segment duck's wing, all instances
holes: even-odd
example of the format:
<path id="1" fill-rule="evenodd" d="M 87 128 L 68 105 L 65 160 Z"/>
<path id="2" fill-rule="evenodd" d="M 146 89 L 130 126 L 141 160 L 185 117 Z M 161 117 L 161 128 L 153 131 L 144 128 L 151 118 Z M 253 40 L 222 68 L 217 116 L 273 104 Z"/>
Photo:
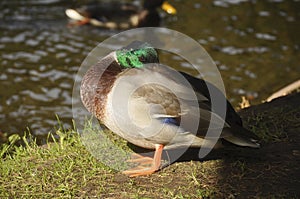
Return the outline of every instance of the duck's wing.
<path id="1" fill-rule="evenodd" d="M 181 72 L 181 73 L 191 84 L 196 92 L 202 93 L 206 97 L 209 99 L 208 102 L 203 102 L 202 105 L 203 106 L 209 107 L 208 110 L 211 110 L 211 96 L 213 96 L 219 100 L 226 100 L 226 113 L 225 122 L 229 125 L 225 125 L 222 131 L 221 137 L 232 143 L 243 146 L 260 147 L 256 140 L 260 139 L 252 132 L 244 128 L 242 124 L 242 120 L 228 100 L 227 100 L 225 96 L 217 87 L 210 83 L 201 79 L 196 78 L 188 74 Z"/>
<path id="2" fill-rule="evenodd" d="M 234 110 L 230 103 L 226 99 L 222 92 L 214 86 L 204 81 L 191 76 L 185 73 L 176 71 L 166 66 L 159 65 L 155 66 L 151 65 L 142 70 L 145 77 L 139 76 L 145 79 L 150 78 L 156 82 L 162 82 L 168 90 L 161 88 L 157 88 L 152 90 L 160 91 L 166 94 L 171 92 L 175 96 L 168 96 L 161 100 L 170 99 L 178 99 L 179 106 L 173 110 L 177 111 L 177 121 L 181 121 L 184 120 L 184 123 L 180 122 L 185 131 L 196 133 L 200 137 L 208 136 L 206 134 L 209 127 L 212 130 L 218 131 L 224 127 L 229 127 L 227 120 L 225 122 L 225 116 L 223 117 L 211 110 L 211 96 L 212 96 L 223 102 L 225 107 L 223 111 L 226 111 L 226 103 L 234 115 L 236 120 L 242 122 L 240 118 Z M 172 114 L 154 114 L 153 117 L 168 117 Z M 198 126 L 198 129 L 191 128 L 195 122 Z M 156 85 L 152 85 L 152 87 L 159 87 Z M 213 92 L 213 95 L 212 95 L 208 92 Z"/>
<path id="3" fill-rule="evenodd" d="M 213 96 L 219 100 L 222 101 L 226 101 L 226 122 L 231 125 L 234 124 L 238 125 L 242 125 L 242 121 L 240 117 L 236 112 L 232 105 L 230 103 L 226 98 L 226 97 L 217 87 L 210 83 L 201 79 L 192 76 L 186 73 L 182 72 L 180 72 L 187 80 L 192 86 L 195 91 L 196 92 L 200 93 L 206 97 L 208 99 L 209 99 L 207 103 L 206 104 L 207 107 L 211 107 L 211 96 Z"/>

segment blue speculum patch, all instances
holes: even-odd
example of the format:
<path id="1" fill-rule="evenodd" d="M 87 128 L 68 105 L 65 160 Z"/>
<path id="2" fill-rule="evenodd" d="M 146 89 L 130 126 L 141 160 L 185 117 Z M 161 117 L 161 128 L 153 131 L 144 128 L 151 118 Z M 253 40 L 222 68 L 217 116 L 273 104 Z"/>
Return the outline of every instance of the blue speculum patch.
<path id="1" fill-rule="evenodd" d="M 178 126 L 178 123 L 176 119 L 174 118 L 163 118 L 162 121 L 163 123 L 170 124 Z"/>

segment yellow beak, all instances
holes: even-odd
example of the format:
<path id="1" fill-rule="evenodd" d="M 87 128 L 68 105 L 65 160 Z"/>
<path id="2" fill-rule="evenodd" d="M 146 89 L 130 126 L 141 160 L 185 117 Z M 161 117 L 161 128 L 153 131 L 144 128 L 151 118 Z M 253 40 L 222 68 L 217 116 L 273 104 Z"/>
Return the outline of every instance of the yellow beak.
<path id="1" fill-rule="evenodd" d="M 176 9 L 170 4 L 166 1 L 163 3 L 161 8 L 166 12 L 169 14 L 173 14 L 173 15 L 177 13 Z"/>

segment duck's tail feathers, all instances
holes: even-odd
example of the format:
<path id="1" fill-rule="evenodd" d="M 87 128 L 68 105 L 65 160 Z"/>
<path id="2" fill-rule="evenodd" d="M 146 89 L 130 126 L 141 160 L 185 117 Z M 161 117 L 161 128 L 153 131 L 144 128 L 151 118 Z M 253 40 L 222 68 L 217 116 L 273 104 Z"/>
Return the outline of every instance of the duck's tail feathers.
<path id="1" fill-rule="evenodd" d="M 240 139 L 242 138 L 231 136 L 227 136 L 229 137 L 224 137 L 225 140 L 230 142 L 236 145 L 242 146 L 255 148 L 259 148 L 260 146 L 260 144 L 255 140 L 249 139 L 251 140 Z"/>
<path id="2" fill-rule="evenodd" d="M 227 128 L 223 129 L 223 139 L 236 145 L 241 146 L 256 148 L 259 148 L 260 146 L 260 145 L 257 140 L 255 134 L 253 137 L 253 133 L 250 131 L 244 128 L 239 126 L 238 128 L 236 127 L 233 129 L 231 129 Z M 233 131 L 234 129 L 234 133 Z"/>

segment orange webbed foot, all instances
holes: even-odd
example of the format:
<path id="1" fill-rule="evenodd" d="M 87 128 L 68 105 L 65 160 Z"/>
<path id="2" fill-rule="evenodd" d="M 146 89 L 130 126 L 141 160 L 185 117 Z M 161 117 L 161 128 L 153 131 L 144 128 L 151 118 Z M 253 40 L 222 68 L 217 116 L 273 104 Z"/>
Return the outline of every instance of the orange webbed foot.
<path id="1" fill-rule="evenodd" d="M 134 154 L 132 158 L 128 162 L 140 163 L 138 164 L 140 165 L 136 167 L 122 172 L 125 174 L 131 177 L 133 177 L 145 175 L 149 175 L 153 173 L 158 170 L 161 164 L 161 159 L 163 147 L 163 145 L 159 144 L 158 144 L 154 147 L 156 147 L 154 158 L 146 157 L 142 156 L 138 154 Z M 145 166 L 143 165 L 150 165 L 149 167 Z"/>

